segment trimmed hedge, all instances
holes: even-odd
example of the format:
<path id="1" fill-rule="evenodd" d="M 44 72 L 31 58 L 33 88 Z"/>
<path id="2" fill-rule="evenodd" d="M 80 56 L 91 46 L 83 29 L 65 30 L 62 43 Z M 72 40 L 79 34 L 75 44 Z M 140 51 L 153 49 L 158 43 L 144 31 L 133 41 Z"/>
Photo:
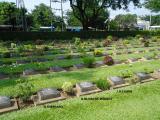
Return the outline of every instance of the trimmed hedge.
<path id="1" fill-rule="evenodd" d="M 105 38 L 109 35 L 115 36 L 117 37 L 136 36 L 138 34 L 147 36 L 150 35 L 160 35 L 160 31 L 82 31 L 80 32 L 0 32 L 0 40 L 35 40 L 39 39 L 50 40 L 70 40 L 74 37 L 79 37 L 83 39 L 100 39 Z"/>

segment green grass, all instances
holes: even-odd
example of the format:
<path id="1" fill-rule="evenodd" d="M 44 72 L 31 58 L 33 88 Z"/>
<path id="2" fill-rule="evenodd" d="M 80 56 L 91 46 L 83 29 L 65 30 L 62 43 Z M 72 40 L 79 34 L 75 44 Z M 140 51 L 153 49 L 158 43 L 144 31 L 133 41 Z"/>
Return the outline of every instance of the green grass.
<path id="1" fill-rule="evenodd" d="M 1 120 L 159 120 L 160 118 L 160 81 L 158 80 L 159 81 L 154 81 L 152 82 L 139 85 L 135 85 L 120 89 L 124 90 L 124 89 L 128 90 L 132 90 L 132 93 L 118 93 L 117 90 L 107 91 L 100 93 L 95 94 L 86 96 L 82 96 L 82 97 L 93 98 L 97 97 L 100 98 L 102 97 L 107 98 L 112 98 L 112 100 L 81 100 L 81 98 L 75 98 L 55 103 L 50 104 L 56 106 L 63 106 L 63 108 L 45 108 L 41 106 L 30 108 L 23 110 L 2 115 L 0 117 Z"/>
<path id="2" fill-rule="evenodd" d="M 78 82 L 85 81 L 91 81 L 95 82 L 96 81 L 100 78 L 105 78 L 109 76 L 120 75 L 122 74 L 118 71 L 128 70 L 126 69 L 133 71 L 133 72 L 137 72 L 144 71 L 145 68 L 149 68 L 150 70 L 154 70 L 160 68 L 160 63 L 159 65 L 160 60 L 153 60 L 155 61 L 138 62 L 131 65 L 131 64 L 118 65 L 114 66 L 107 66 L 103 68 L 85 69 L 69 72 L 49 73 L 51 74 L 41 75 L 36 75 L 28 77 L 29 82 L 31 82 L 35 87 L 33 91 L 34 92 L 42 88 L 50 87 L 61 88 L 64 82 L 70 81 L 71 82 L 74 84 Z M 0 95 L 6 95 L 13 96 L 17 94 L 18 94 L 16 87 L 16 81 L 15 83 L 16 78 L 8 80 L 1 80 L 0 83 Z"/>

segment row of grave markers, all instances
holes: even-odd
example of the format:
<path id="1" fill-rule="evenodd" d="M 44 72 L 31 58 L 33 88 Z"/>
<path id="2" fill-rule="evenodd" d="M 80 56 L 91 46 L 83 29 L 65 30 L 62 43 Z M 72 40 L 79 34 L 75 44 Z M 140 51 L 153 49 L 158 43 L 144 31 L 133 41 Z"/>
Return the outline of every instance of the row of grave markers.
<path id="1" fill-rule="evenodd" d="M 62 100 L 67 99 L 67 97 L 64 93 L 63 91 L 58 91 L 57 89 L 51 88 L 44 88 L 39 91 L 34 95 L 31 96 L 31 100 L 32 99 L 35 106 L 45 104 L 56 101 L 58 101 Z M 91 83 L 93 82 L 80 82 L 82 83 L 77 83 L 75 88 L 73 88 L 75 93 L 77 97 L 84 95 L 100 92 L 103 91 L 97 87 L 96 84 Z M 20 105 L 18 104 L 19 102 L 15 99 L 10 99 L 9 97 L 5 96 L 0 96 L 0 113 L 3 113 L 12 111 L 20 109 Z M 142 83 L 151 81 L 160 79 L 160 69 L 155 71 L 151 74 L 147 74 L 142 72 L 136 73 L 136 74 L 138 81 L 138 82 Z M 110 89 L 114 89 L 130 85 L 129 83 L 126 83 L 125 79 L 121 77 L 117 76 L 113 76 L 108 78 L 107 79 L 111 85 Z"/>
<path id="2" fill-rule="evenodd" d="M 17 59 L 16 64 L 26 64 L 34 62 L 43 62 L 52 61 L 52 59 L 38 58 L 37 59 L 25 60 L 18 60 Z M 155 51 L 155 49 L 149 49 L 145 50 L 131 51 L 127 50 L 126 53 L 129 54 L 136 53 L 134 54 L 138 53 L 136 54 L 141 53 L 142 53 L 146 51 L 149 52 Z M 62 56 L 58 56 L 54 59 L 56 59 L 60 60 L 67 59 L 67 56 L 66 56 L 60 55 Z M 124 52 L 116 51 L 118 52 L 113 52 L 114 55 L 119 55 L 124 54 Z M 73 59 L 80 58 L 81 56 L 77 54 L 76 56 L 76 54 L 71 56 Z M 99 57 L 104 56 L 107 54 L 110 55 L 110 53 L 104 53 L 101 55 L 95 55 Z M 158 51 L 160 51 L 160 48 L 157 48 Z M 111 50 L 108 48 L 106 48 L 106 50 Z M 3 65 L 3 63 L 0 64 L 1 65 Z"/>
<path id="3" fill-rule="evenodd" d="M 43 71 L 37 71 L 33 69 L 28 69 L 24 70 L 22 76 L 26 76 L 40 74 L 46 74 L 50 72 L 60 72 L 65 71 L 63 72 L 72 71 L 78 69 L 86 68 L 85 67 L 85 65 L 81 63 L 82 64 L 77 64 L 69 67 L 65 67 L 63 68 L 58 66 L 50 67 L 48 71 L 47 69 Z M 117 64 L 125 64 L 132 63 L 136 62 L 147 61 L 155 59 L 160 59 L 160 55 L 159 55 L 155 58 L 154 58 L 147 56 L 140 58 L 131 58 L 126 61 L 124 60 L 116 60 L 115 58 L 114 62 L 115 66 Z M 104 62 L 102 61 L 98 61 L 96 62 L 95 63 L 95 67 L 101 67 L 105 66 Z M 7 79 L 10 77 L 6 74 L 2 73 L 0 73 L 0 80 L 3 79 Z"/>

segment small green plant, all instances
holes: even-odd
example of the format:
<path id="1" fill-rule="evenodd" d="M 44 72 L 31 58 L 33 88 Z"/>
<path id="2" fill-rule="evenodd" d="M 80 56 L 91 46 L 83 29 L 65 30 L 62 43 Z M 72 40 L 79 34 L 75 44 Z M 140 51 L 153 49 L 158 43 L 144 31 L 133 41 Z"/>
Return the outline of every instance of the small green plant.
<path id="1" fill-rule="evenodd" d="M 149 47 L 149 41 L 145 41 L 144 43 L 144 47 Z"/>
<path id="2" fill-rule="evenodd" d="M 81 43 L 81 39 L 77 37 L 75 37 L 73 38 L 75 46 L 79 46 Z"/>
<path id="3" fill-rule="evenodd" d="M 152 37 L 151 40 L 153 42 L 157 42 L 158 39 L 156 35 L 155 37 Z"/>
<path id="4" fill-rule="evenodd" d="M 38 39 L 35 41 L 36 46 L 37 45 L 42 45 L 44 42 L 44 40 Z"/>
<path id="5" fill-rule="evenodd" d="M 44 55 L 44 50 L 42 49 L 35 49 L 35 51 L 34 51 L 37 56 L 41 56 Z"/>
<path id="6" fill-rule="evenodd" d="M 94 66 L 95 58 L 92 56 L 87 56 L 89 57 L 84 57 L 83 59 L 83 63 L 87 66 L 85 67 L 92 68 Z"/>
<path id="7" fill-rule="evenodd" d="M 5 52 L 4 54 L 3 52 L 3 57 L 6 58 L 10 58 L 11 56 L 10 52 Z"/>
<path id="8" fill-rule="evenodd" d="M 103 55 L 103 51 L 101 50 L 95 49 L 94 51 L 94 55 L 97 56 Z"/>
<path id="9" fill-rule="evenodd" d="M 139 34 L 134 37 L 138 39 L 141 38 L 142 36 L 143 35 L 139 35 Z"/>
<path id="10" fill-rule="evenodd" d="M 123 40 L 123 44 L 127 45 L 128 44 L 131 42 L 128 40 Z"/>
<path id="11" fill-rule="evenodd" d="M 101 43 L 102 42 L 96 41 L 95 40 L 94 45 L 97 49 L 98 48 L 102 46 Z"/>
<path id="12" fill-rule="evenodd" d="M 108 37 L 107 35 L 107 39 L 111 41 L 112 41 L 113 38 L 110 34 Z"/>
<path id="13" fill-rule="evenodd" d="M 47 46 L 46 46 L 42 49 L 45 51 L 49 51 L 49 47 Z"/>
<path id="14" fill-rule="evenodd" d="M 17 52 L 20 52 L 18 53 L 25 51 L 25 47 L 23 45 L 19 45 L 18 47 L 17 45 Z"/>
<path id="15" fill-rule="evenodd" d="M 11 47 L 12 49 L 16 48 L 16 44 L 15 43 L 11 43 Z"/>
<path id="16" fill-rule="evenodd" d="M 144 72 L 148 74 L 151 73 L 153 73 L 153 70 L 150 68 L 144 68 L 143 71 Z"/>
<path id="17" fill-rule="evenodd" d="M 73 84 L 70 82 L 65 82 L 64 84 L 63 82 L 62 89 L 63 91 L 67 93 L 73 93 Z"/>
<path id="18" fill-rule="evenodd" d="M 85 56 L 86 54 L 86 50 L 85 52 L 86 46 L 86 44 L 85 43 L 81 43 L 78 47 L 77 45 L 77 51 L 81 53 L 82 56 Z"/>
<path id="19" fill-rule="evenodd" d="M 17 80 L 16 83 L 17 83 L 16 87 L 18 91 L 17 90 L 18 95 L 23 101 L 27 101 L 30 97 L 32 94 L 33 88 L 34 88 L 33 84 L 29 82 L 26 78 L 21 78 Z"/>
<path id="20" fill-rule="evenodd" d="M 71 54 L 67 54 L 69 55 L 66 55 L 66 59 L 72 59 L 72 55 Z"/>
<path id="21" fill-rule="evenodd" d="M 126 79 L 127 82 L 131 84 L 135 84 L 139 82 L 138 77 L 135 75 L 134 75 L 131 77 Z"/>
<path id="22" fill-rule="evenodd" d="M 102 78 L 100 79 L 95 82 L 98 88 L 103 89 L 101 90 L 106 90 L 110 88 L 110 83 L 105 79 Z"/>
<path id="23" fill-rule="evenodd" d="M 133 72 L 129 70 L 122 70 L 124 71 L 120 71 L 120 76 L 124 78 L 128 78 L 133 76 Z"/>

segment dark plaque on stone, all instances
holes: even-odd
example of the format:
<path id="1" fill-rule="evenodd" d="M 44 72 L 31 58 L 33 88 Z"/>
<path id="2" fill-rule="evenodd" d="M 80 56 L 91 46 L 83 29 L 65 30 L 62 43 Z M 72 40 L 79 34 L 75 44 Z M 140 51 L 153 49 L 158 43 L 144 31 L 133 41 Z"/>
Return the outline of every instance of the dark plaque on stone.
<path id="1" fill-rule="evenodd" d="M 147 51 L 151 52 L 156 50 L 155 49 L 150 49 Z"/>
<path id="2" fill-rule="evenodd" d="M 46 88 L 41 90 L 38 92 L 38 97 L 40 101 L 43 100 L 51 99 L 56 98 L 61 96 L 60 91 L 59 91 L 56 89 L 50 88 Z"/>
<path id="3" fill-rule="evenodd" d="M 114 62 L 114 64 L 120 64 L 124 62 L 125 61 L 121 60 L 115 59 Z"/>
<path id="4" fill-rule="evenodd" d="M 57 72 L 66 71 L 64 69 L 58 66 L 53 66 L 55 67 L 50 67 L 50 71 Z"/>
<path id="5" fill-rule="evenodd" d="M 152 77 L 150 75 L 142 72 L 136 74 L 138 78 L 138 79 L 144 81 L 142 80 L 150 79 Z"/>
<path id="6" fill-rule="evenodd" d="M 31 69 L 28 69 L 23 71 L 23 75 L 33 75 L 37 73 L 35 70 Z"/>
<path id="7" fill-rule="evenodd" d="M 150 56 L 145 56 L 143 57 L 147 60 L 149 60 L 154 59 Z"/>
<path id="8" fill-rule="evenodd" d="M 11 103 L 11 99 L 8 97 L 4 96 L 0 96 L 0 109 L 7 108 L 12 106 Z"/>
<path id="9" fill-rule="evenodd" d="M 28 61 L 26 60 L 17 60 L 16 63 L 19 64 L 23 64 L 30 63 L 29 59 Z"/>
<path id="10" fill-rule="evenodd" d="M 58 56 L 57 58 L 58 60 L 62 60 L 66 58 L 66 56 Z"/>
<path id="11" fill-rule="evenodd" d="M 4 79 L 8 77 L 6 74 L 2 73 L 0 73 L 0 79 Z"/>
<path id="12" fill-rule="evenodd" d="M 103 61 L 96 61 L 95 65 L 97 66 L 95 67 L 99 67 L 105 65 Z"/>
<path id="13" fill-rule="evenodd" d="M 133 52 L 129 50 L 130 51 L 127 51 L 128 54 L 132 54 Z"/>
<path id="14" fill-rule="evenodd" d="M 116 76 L 112 77 L 109 78 L 109 79 L 114 85 L 118 85 L 125 84 L 125 80 L 124 82 L 123 78 Z"/>
<path id="15" fill-rule="evenodd" d="M 132 62 L 138 61 L 139 58 L 130 58 L 129 60 Z"/>
<path id="16" fill-rule="evenodd" d="M 77 69 L 81 69 L 85 67 L 84 64 L 77 64 L 73 66 L 73 67 Z"/>
<path id="17" fill-rule="evenodd" d="M 80 88 L 81 93 L 82 92 L 84 92 L 91 91 L 97 89 L 96 87 L 97 86 L 90 82 L 82 82 L 76 85 Z"/>
<path id="18" fill-rule="evenodd" d="M 43 58 L 39 58 L 38 57 L 37 62 L 44 62 L 49 61 L 47 59 Z"/>

